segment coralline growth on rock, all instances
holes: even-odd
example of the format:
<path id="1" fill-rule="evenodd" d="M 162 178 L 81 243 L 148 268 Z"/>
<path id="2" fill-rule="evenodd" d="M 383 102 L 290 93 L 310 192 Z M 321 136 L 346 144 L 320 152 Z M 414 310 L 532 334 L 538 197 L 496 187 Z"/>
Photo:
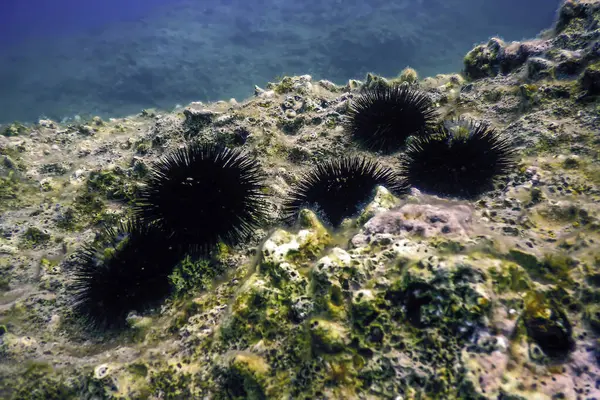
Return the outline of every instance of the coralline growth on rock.
<path id="1" fill-rule="evenodd" d="M 241 151 L 215 145 L 194 143 L 185 148 L 179 149 L 164 157 L 153 166 L 147 182 L 147 187 L 143 189 L 135 209 L 144 222 L 158 225 L 166 231 L 171 239 L 183 252 L 200 253 L 207 253 L 219 242 L 234 245 L 250 236 L 254 230 L 266 217 L 266 206 L 262 171 L 254 159 Z"/>
<path id="2" fill-rule="evenodd" d="M 433 126 L 436 114 L 433 104 L 426 93 L 406 85 L 379 85 L 367 89 L 351 102 L 349 113 L 345 122 L 346 129 L 356 139 L 366 147 L 372 150 L 392 152 L 401 148 L 409 136 L 424 133 Z"/>
<path id="3" fill-rule="evenodd" d="M 128 221 L 115 228 L 106 228 L 102 235 L 102 239 L 94 243 L 85 245 L 76 256 L 79 262 L 74 274 L 74 290 L 73 308 L 83 319 L 84 323 L 92 328 L 104 329 L 124 327 L 129 311 L 141 312 L 158 303 L 166 297 L 170 291 L 168 276 L 178 260 L 178 254 L 166 244 L 164 233 L 155 227 L 135 221 Z"/>
<path id="4" fill-rule="evenodd" d="M 509 139 L 500 134 L 488 124 L 484 122 L 476 122 L 464 119 L 460 119 L 446 122 L 438 127 L 432 135 L 414 137 L 409 142 L 405 153 L 402 159 L 402 171 L 411 185 L 423 191 L 441 195 L 468 198 L 474 197 L 492 188 L 494 181 L 500 176 L 511 172 L 515 163 L 515 151 Z"/>
<path id="5" fill-rule="evenodd" d="M 344 218 L 351 217 L 372 197 L 374 188 L 379 185 L 385 187 L 395 194 L 403 194 L 408 191 L 408 187 L 402 178 L 390 169 L 382 166 L 377 162 L 360 157 L 347 157 L 342 159 L 323 162 L 314 169 L 303 176 L 301 180 L 289 195 L 284 204 L 284 214 L 287 221 L 291 221 L 302 208 L 316 208 L 332 225 L 336 226 L 340 224 Z"/>

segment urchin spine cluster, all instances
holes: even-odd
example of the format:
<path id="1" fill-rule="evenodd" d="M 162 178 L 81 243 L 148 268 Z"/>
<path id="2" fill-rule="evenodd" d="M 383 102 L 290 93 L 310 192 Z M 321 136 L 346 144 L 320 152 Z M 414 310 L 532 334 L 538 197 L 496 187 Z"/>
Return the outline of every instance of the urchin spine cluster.
<path id="1" fill-rule="evenodd" d="M 407 138 L 412 135 L 425 134 L 435 124 L 436 112 L 433 104 L 426 93 L 406 85 L 385 85 L 366 89 L 356 98 L 351 101 L 349 111 L 345 121 L 346 130 L 359 142 L 371 150 L 387 152 L 393 152 L 403 147 Z"/>
<path id="2" fill-rule="evenodd" d="M 164 157 L 154 165 L 151 171 L 147 186 L 142 192 L 135 209 L 140 218 L 147 223 L 156 224 L 169 233 L 172 241 L 182 247 L 184 252 L 197 253 L 205 253 L 221 241 L 230 244 L 235 244 L 247 238 L 266 217 L 266 207 L 262 172 L 255 160 L 241 151 L 215 145 L 194 143 Z"/>
<path id="3" fill-rule="evenodd" d="M 407 185 L 396 173 L 374 161 L 361 157 L 347 157 L 340 159 L 327 161 L 319 164 L 311 171 L 305 174 L 284 202 L 284 215 L 287 222 L 292 222 L 302 208 L 312 208 L 320 212 L 325 219 L 335 226 L 339 225 L 344 218 L 353 216 L 361 206 L 369 200 L 375 187 L 380 184 L 395 194 L 401 194 L 408 191 Z"/>
<path id="4" fill-rule="evenodd" d="M 78 265 L 74 273 L 73 298 L 73 310 L 81 316 L 85 324 L 92 328 L 102 329 L 124 327 L 129 312 L 136 311 L 141 312 L 158 303 L 169 294 L 170 288 L 168 277 L 179 258 L 177 253 L 165 243 L 163 231 L 135 220 L 120 224 L 117 228 L 107 228 L 102 232 L 101 240 L 84 246 L 77 254 Z"/>
<path id="5" fill-rule="evenodd" d="M 510 140 L 493 129 L 489 123 L 458 119 L 446 122 L 428 135 L 415 137 L 409 140 L 402 161 L 402 172 L 409 184 L 425 192 L 441 195 L 465 198 L 471 198 L 491 189 L 498 177 L 510 173 L 515 164 L 515 152 Z"/>
<path id="6" fill-rule="evenodd" d="M 177 262 L 186 254 L 207 255 L 218 242 L 234 244 L 247 238 L 266 217 L 266 204 L 264 200 L 263 174 L 255 160 L 242 152 L 214 145 L 195 143 L 174 152 L 161 159 L 153 166 L 145 187 L 135 208 L 136 216 L 133 221 L 124 223 L 115 229 L 104 229 L 102 241 L 86 245 L 78 254 L 79 264 L 74 275 L 74 309 L 90 327 L 103 329 L 123 326 L 130 310 L 143 311 L 168 296 L 171 288 L 168 278 Z"/>

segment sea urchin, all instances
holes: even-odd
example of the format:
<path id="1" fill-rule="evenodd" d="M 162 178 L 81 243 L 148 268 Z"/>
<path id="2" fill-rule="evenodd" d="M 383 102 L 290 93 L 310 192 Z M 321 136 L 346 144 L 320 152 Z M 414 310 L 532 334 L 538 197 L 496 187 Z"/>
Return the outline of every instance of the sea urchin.
<path id="1" fill-rule="evenodd" d="M 74 273 L 74 310 L 91 328 L 115 328 L 124 326 L 128 312 L 133 311 L 141 312 L 163 300 L 170 293 L 170 283 L 168 277 L 178 260 L 178 255 L 167 246 L 163 232 L 153 227 L 134 221 L 120 224 L 117 228 L 106 228 L 98 241 L 84 246 L 76 256 L 78 263 Z"/>
<path id="2" fill-rule="evenodd" d="M 153 167 L 145 187 L 136 206 L 136 212 L 144 222 L 156 224 L 169 233 L 172 240 L 182 251 L 192 253 L 208 251 L 221 241 L 232 245 L 248 237 L 266 216 L 264 197 L 263 174 L 254 159 L 238 150 L 234 150 L 216 145 L 193 143 L 187 147 L 179 149 L 159 160 Z"/>
<path id="3" fill-rule="evenodd" d="M 346 129 L 353 135 L 355 139 L 371 150 L 377 151 L 392 152 L 404 146 L 406 140 L 409 136 L 426 132 L 434 124 L 436 113 L 433 105 L 426 93 L 406 85 L 393 85 L 391 86 L 378 86 L 367 89 L 351 102 L 349 113 L 345 122 Z"/>
<path id="4" fill-rule="evenodd" d="M 284 206 L 284 216 L 289 223 L 302 208 L 315 208 L 321 215 L 325 219 L 335 226 L 339 225 L 344 218 L 353 216 L 372 196 L 374 188 L 378 185 L 382 185 L 395 194 L 401 194 L 407 191 L 408 187 L 400 177 L 390 169 L 383 167 L 376 162 L 360 157 L 349 157 L 329 161 L 319 164 L 311 171 L 303 176 L 301 181 L 292 191 L 286 200 Z"/>
<path id="5" fill-rule="evenodd" d="M 434 194 L 465 198 L 472 198 L 492 188 L 495 179 L 512 171 L 515 162 L 514 157 L 515 153 L 510 141 L 495 130 L 486 122 L 476 122 L 464 119 L 446 121 L 430 135 L 414 137 L 409 140 L 402 162 L 402 171 L 411 185 L 423 191 Z"/>

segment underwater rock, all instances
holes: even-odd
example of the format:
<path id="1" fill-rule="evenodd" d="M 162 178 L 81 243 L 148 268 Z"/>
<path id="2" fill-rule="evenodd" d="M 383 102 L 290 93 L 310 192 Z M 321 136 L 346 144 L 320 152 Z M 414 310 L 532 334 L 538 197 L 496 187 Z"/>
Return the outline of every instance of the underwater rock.
<path id="1" fill-rule="evenodd" d="M 316 318 L 309 321 L 309 325 L 314 349 L 318 352 L 333 353 L 337 353 L 343 350 L 349 343 L 347 329 L 337 323 L 321 319 Z"/>
<path id="2" fill-rule="evenodd" d="M 349 254 L 343 249 L 337 247 L 332 249 L 330 253 L 317 261 L 311 271 L 311 275 L 313 282 L 313 291 L 318 291 L 320 287 L 324 286 L 329 287 L 334 282 L 336 282 L 338 273 L 343 270 L 351 268 L 352 260 Z"/>
<path id="3" fill-rule="evenodd" d="M 479 45 L 472 49 L 464 58 L 464 72 L 466 77 L 474 80 L 492 76 L 494 76 L 498 73 L 499 69 L 498 55 L 503 48 L 504 43 L 500 39 L 494 38 L 489 41 L 486 45 Z"/>
<path id="4" fill-rule="evenodd" d="M 312 92 L 312 77 L 309 75 L 304 75 L 300 76 L 285 76 L 280 82 L 276 83 L 269 82 L 266 89 L 271 90 L 278 95 L 294 92 L 301 94 L 308 94 Z M 264 95 L 263 93 L 258 95 Z"/>
<path id="5" fill-rule="evenodd" d="M 408 84 L 413 84 L 417 83 L 419 79 L 417 71 L 415 69 L 408 67 L 406 67 L 406 68 L 402 70 L 398 77 L 395 81 L 400 83 L 405 82 L 410 83 Z"/>
<path id="6" fill-rule="evenodd" d="M 372 73 L 368 73 L 365 80 L 364 84 L 362 85 L 362 89 L 384 89 L 390 87 L 390 82 L 385 78 Z"/>
<path id="7" fill-rule="evenodd" d="M 530 79 L 535 80 L 543 79 L 552 77 L 553 70 L 555 65 L 550 61 L 540 57 L 532 57 L 527 60 L 527 74 Z"/>
<path id="8" fill-rule="evenodd" d="M 182 111 L 185 117 L 184 126 L 188 132 L 187 135 L 194 135 L 198 133 L 201 129 L 209 125 L 221 114 L 207 109 L 198 109 L 193 107 L 189 107 Z"/>
<path id="9" fill-rule="evenodd" d="M 80 125 L 78 129 L 78 133 L 79 133 L 86 136 L 94 136 L 97 131 L 97 129 L 92 127 L 88 125 Z"/>
<path id="10" fill-rule="evenodd" d="M 377 304 L 377 300 L 372 290 L 364 289 L 355 292 L 352 299 L 352 317 L 356 325 L 363 327 L 369 325 L 372 321 L 376 319 L 379 314 Z"/>
<path id="11" fill-rule="evenodd" d="M 155 111 L 102 121 L 80 117 L 68 127 L 41 121 L 32 127 L 14 123 L 0 129 L 0 173 L 0 215 L 0 359 L 0 396 L 17 399 L 88 398 L 371 399 L 553 399 L 600 398 L 596 380 L 600 373 L 598 291 L 600 284 L 598 245 L 598 126 L 594 64 L 599 58 L 597 0 L 569 0 L 563 7 L 565 24 L 558 38 L 547 31 L 537 40 L 508 43 L 494 37 L 467 58 L 467 78 L 492 76 L 465 84 L 461 75 L 443 75 L 422 79 L 408 69 L 389 79 L 372 74 L 345 87 L 307 77 L 288 77 L 256 91 L 257 97 L 238 103 L 196 103 L 157 115 Z M 101 226 L 111 226 L 130 214 L 135 192 L 125 200 L 116 193 L 126 184 L 136 189 L 161 154 L 186 144 L 186 133 L 200 133 L 202 141 L 242 145 L 266 170 L 264 193 L 271 218 L 249 238 L 232 247 L 217 242 L 212 254 L 221 268 L 199 287 L 174 293 L 145 316 L 128 312 L 124 332 L 100 335 L 82 330 L 66 295 L 78 264 L 71 253 L 81 244 L 101 239 Z M 441 117 L 480 116 L 517 141 L 519 162 L 492 192 L 483 193 L 479 201 L 451 201 L 421 194 L 417 189 L 398 200 L 389 186 L 373 186 L 375 199 L 365 198 L 339 228 L 328 230 L 314 212 L 299 208 L 287 227 L 281 221 L 285 191 L 297 181 L 304 166 L 345 156 L 373 154 L 354 146 L 342 124 L 352 100 L 367 86 L 413 85 L 430 97 Z M 377 155 L 379 162 L 395 171 L 401 164 L 397 156 Z M 544 292 L 545 300 L 529 301 L 532 291 Z M 90 136 L 77 133 L 81 125 L 91 128 Z M 584 91 L 590 102 L 573 101 Z M 332 196 L 331 205 L 339 208 L 340 196 Z M 202 201 L 182 210 L 192 214 Z M 208 226 L 201 221 L 192 227 L 194 231 Z M 64 370 L 69 390 L 60 382 Z M 25 193 L 29 176 L 34 188 Z"/>
<path id="12" fill-rule="evenodd" d="M 585 70 L 581 78 L 580 82 L 582 89 L 586 91 L 588 95 L 593 96 L 600 95 L 600 62 L 595 62 L 597 63 L 590 64 Z"/>
<path id="13" fill-rule="evenodd" d="M 314 308 L 314 302 L 307 296 L 302 296 L 297 298 L 292 299 L 292 303 L 291 307 L 292 317 L 295 322 L 299 323 L 307 319 L 309 315 L 313 312 Z"/>
<path id="14" fill-rule="evenodd" d="M 465 338 L 470 336 L 478 326 L 483 324 L 483 319 L 490 310 L 491 306 L 491 297 L 485 286 L 486 278 L 483 273 L 462 260 L 441 260 L 434 257 L 429 257 L 410 266 L 404 272 L 402 278 L 393 283 L 384 297 L 391 303 L 392 307 L 400 307 L 403 317 L 417 328 L 440 327 L 451 330 L 452 335 Z"/>
<path id="15" fill-rule="evenodd" d="M 585 61 L 580 51 L 560 50 L 554 55 L 553 60 L 557 62 L 556 69 L 556 77 L 560 79 L 565 79 L 572 75 L 578 74 L 583 66 Z"/>
<path id="16" fill-rule="evenodd" d="M 54 121 L 47 119 L 40 119 L 38 122 L 39 125 L 46 128 L 52 129 L 56 129 L 56 124 Z"/>
<path id="17" fill-rule="evenodd" d="M 440 235 L 454 235 L 466 237 L 471 230 L 470 226 L 472 222 L 472 212 L 471 208 L 465 205 L 458 205 L 440 206 L 428 205 L 408 204 L 377 215 L 368 221 L 364 226 L 364 233 L 371 235 L 385 233 L 397 235 L 419 235 L 425 237 L 432 237 Z"/>
<path id="18" fill-rule="evenodd" d="M 573 29 L 574 21 L 580 20 L 583 22 L 580 26 L 582 31 L 589 27 L 594 21 L 594 17 L 600 10 L 600 3 L 596 0 L 565 0 L 562 4 L 559 10 L 558 17 L 555 27 L 556 33 L 561 33 L 569 29 Z"/>
<path id="19" fill-rule="evenodd" d="M 326 80 L 319 80 L 318 83 L 320 86 L 332 92 L 335 92 L 340 91 L 340 88 L 334 83 L 330 81 Z"/>
<path id="20" fill-rule="evenodd" d="M 596 304 L 591 304 L 586 306 L 584 314 L 585 318 L 592 328 L 597 334 L 600 334 L 600 305 Z"/>
<path id="21" fill-rule="evenodd" d="M 206 126 L 212 122 L 220 113 L 215 112 L 207 109 L 199 109 L 188 107 L 183 112 L 185 117 L 185 121 L 184 123 L 188 129 L 196 131 Z"/>
<path id="22" fill-rule="evenodd" d="M 266 386 L 270 367 L 262 357 L 248 352 L 230 354 L 225 356 L 225 365 L 215 368 L 215 373 L 229 399 L 252 399 L 257 400 L 266 398 Z"/>
<path id="23" fill-rule="evenodd" d="M 521 317 L 529 338 L 550 358 L 554 358 L 561 359 L 567 356 L 575 347 L 575 342 L 572 336 L 572 327 L 565 312 L 557 305 L 550 302 L 540 294 L 532 294 L 526 300 L 525 308 Z"/>
<path id="24" fill-rule="evenodd" d="M 362 87 L 363 86 L 363 82 L 359 80 L 351 79 L 350 79 L 344 88 L 347 91 L 351 91 L 356 90 Z"/>
<path id="25" fill-rule="evenodd" d="M 13 123 L 3 128 L 0 132 L 0 136 L 11 137 L 18 136 L 23 134 L 27 132 L 27 128 L 23 125 L 19 123 Z"/>
<path id="26" fill-rule="evenodd" d="M 362 211 L 357 219 L 357 224 L 362 225 L 376 215 L 389 210 L 397 205 L 400 200 L 392 194 L 389 190 L 382 186 L 377 186 L 375 191 L 375 195 L 372 201 L 364 207 L 363 211 Z"/>
<path id="27" fill-rule="evenodd" d="M 300 229 L 297 234 L 293 234 L 281 229 L 275 231 L 264 243 L 261 250 L 262 258 L 262 265 L 274 266 L 289 261 L 295 263 L 306 263 L 313 257 L 321 252 L 330 242 L 331 238 L 326 229 L 312 211 L 308 210 L 302 210 L 299 217 Z"/>
<path id="28" fill-rule="evenodd" d="M 550 40 L 537 39 L 523 42 L 514 42 L 507 44 L 499 38 L 491 38 L 486 45 L 481 44 L 477 46 L 467 54 L 464 60 L 465 70 L 465 75 L 469 78 L 474 79 L 495 76 L 499 73 L 507 74 L 512 72 L 519 68 L 532 57 L 540 57 L 553 47 Z"/>
<path id="29" fill-rule="evenodd" d="M 0 158 L 0 166 L 1 166 L 9 170 L 15 170 L 17 169 L 17 165 L 16 163 L 10 156 L 6 155 L 2 155 Z"/>

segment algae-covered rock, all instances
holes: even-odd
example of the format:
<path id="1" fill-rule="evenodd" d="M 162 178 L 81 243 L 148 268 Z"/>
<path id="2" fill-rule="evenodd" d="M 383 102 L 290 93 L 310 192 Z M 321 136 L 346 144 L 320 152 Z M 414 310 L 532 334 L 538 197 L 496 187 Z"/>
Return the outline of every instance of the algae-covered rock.
<path id="1" fill-rule="evenodd" d="M 226 356 L 225 366 L 217 367 L 215 373 L 220 382 L 224 393 L 217 398 L 226 399 L 247 399 L 256 400 L 267 399 L 267 381 L 270 368 L 264 359 L 258 355 L 246 352 Z M 279 388 L 280 392 L 285 392 L 286 388 Z"/>
<path id="2" fill-rule="evenodd" d="M 583 31 L 590 26 L 600 9 L 600 4 L 594 0 L 568 0 L 563 2 L 559 10 L 558 19 L 555 26 L 555 31 L 558 33 L 573 31 Z"/>
<path id="3" fill-rule="evenodd" d="M 403 69 L 397 79 L 401 82 L 406 82 L 410 84 L 412 84 L 417 83 L 419 79 L 417 71 L 414 69 L 409 67 L 405 67 L 407 68 Z"/>
<path id="4" fill-rule="evenodd" d="M 331 240 L 330 236 L 326 229 L 321 223 L 313 212 L 308 210 L 302 210 L 299 219 L 300 230 L 295 234 L 280 229 L 274 232 L 262 246 L 262 268 L 278 267 L 282 263 L 287 262 L 298 265 L 302 265 L 307 263 L 324 250 Z"/>
<path id="5" fill-rule="evenodd" d="M 4 128 L 1 132 L 1 134 L 8 137 L 21 135 L 27 132 L 27 128 L 23 125 L 17 122 L 16 122 L 12 124 L 11 124 Z"/>
<path id="6" fill-rule="evenodd" d="M 354 323 L 360 327 L 366 327 L 377 318 L 380 313 L 377 304 L 377 299 L 371 290 L 365 290 L 356 291 L 352 299 L 352 316 Z"/>
<path id="7" fill-rule="evenodd" d="M 80 398 L 81 388 L 83 380 L 80 376 L 66 376 L 49 364 L 44 362 L 40 362 L 31 361 L 19 366 L 21 374 L 13 380 L 0 379 L 0 394 L 5 398 L 13 400 L 74 400 Z"/>
<path id="8" fill-rule="evenodd" d="M 458 74 L 421 78 L 410 67 L 390 79 L 372 73 L 343 87 L 324 80 L 313 83 L 310 76 L 284 77 L 245 101 L 194 103 L 167 111 L 148 110 L 125 118 L 75 118 L 72 125 L 41 120 L 36 126 L 4 125 L 0 130 L 0 359 L 0 397 L 10 399 L 297 399 L 551 399 L 600 398 L 596 380 L 600 373 L 599 327 L 600 275 L 599 236 L 598 112 L 595 68 L 600 57 L 598 40 L 599 0 L 569 0 L 563 4 L 557 28 L 533 40 L 509 43 L 495 37 L 471 51 L 464 60 L 467 82 Z M 146 314 L 130 314 L 123 331 L 96 332 L 79 325 L 72 306 L 78 250 L 97 239 L 103 228 L 132 217 L 139 192 L 157 159 L 185 144 L 191 139 L 242 147 L 264 168 L 266 188 L 261 192 L 272 219 L 251 237 L 203 261 L 184 255 L 169 277 L 174 295 Z M 292 227 L 278 221 L 287 189 L 309 164 L 349 155 L 375 157 L 385 166 L 397 170 L 402 154 L 380 155 L 359 148 L 341 126 L 352 98 L 368 88 L 388 88 L 394 85 L 417 86 L 437 104 L 440 120 L 470 116 L 490 122 L 517 147 L 519 165 L 479 199 L 450 199 L 414 191 L 400 201 L 382 186 L 356 218 L 348 219 L 338 228 L 326 228 L 314 212 L 303 209 Z"/>
<path id="9" fill-rule="evenodd" d="M 357 219 L 357 224 L 362 225 L 370 219 L 376 215 L 383 212 L 388 210 L 394 207 L 399 203 L 399 199 L 397 198 L 383 186 L 377 186 L 373 200 L 368 204 L 364 208 Z"/>
<path id="10" fill-rule="evenodd" d="M 565 312 L 555 303 L 546 299 L 543 295 L 536 293 L 532 293 L 526 300 L 525 307 L 522 316 L 523 323 L 526 329 L 528 337 L 539 346 L 546 355 L 552 358 L 563 358 L 569 354 L 575 347 L 575 342 L 572 336 L 572 326 Z"/>
<path id="11" fill-rule="evenodd" d="M 496 75 L 499 70 L 499 66 L 498 57 L 503 48 L 504 43 L 501 39 L 493 38 L 485 45 L 478 45 L 467 54 L 464 59 L 464 70 L 465 76 L 471 79 L 478 79 Z"/>
<path id="12" fill-rule="evenodd" d="M 318 352 L 335 353 L 342 351 L 346 347 L 349 342 L 348 333 L 345 327 L 337 323 L 321 319 L 313 319 L 309 321 L 309 327 L 313 343 L 314 350 Z"/>
<path id="13" fill-rule="evenodd" d="M 588 65 L 583 74 L 580 81 L 581 88 L 587 92 L 587 95 L 593 96 L 600 95 L 600 61 Z"/>
<path id="14" fill-rule="evenodd" d="M 366 77 L 365 81 L 363 85 L 363 88 L 374 89 L 382 88 L 386 88 L 390 86 L 390 82 L 385 78 L 381 76 L 379 76 L 373 73 L 368 73 Z"/>
<path id="15" fill-rule="evenodd" d="M 585 319 L 596 333 L 600 333 L 600 305 L 596 304 L 593 304 L 586 306 L 584 314 Z"/>
<path id="16" fill-rule="evenodd" d="M 548 60 L 541 57 L 532 57 L 527 60 L 527 71 L 528 77 L 532 80 L 537 80 L 541 79 L 552 78 L 555 66 L 553 62 Z"/>
<path id="17" fill-rule="evenodd" d="M 478 326 L 483 324 L 484 318 L 491 308 L 491 297 L 486 286 L 486 277 L 483 273 L 467 263 L 460 260 L 442 261 L 435 258 L 431 258 L 412 265 L 404 271 L 402 278 L 393 283 L 384 297 L 401 312 L 399 314 L 417 328 L 438 327 L 448 329 L 455 335 L 459 337 L 468 337 Z"/>
<path id="18" fill-rule="evenodd" d="M 227 342 L 235 343 L 240 342 L 247 344 L 252 344 L 264 338 L 272 339 L 279 335 L 285 334 L 290 315 L 289 306 L 282 305 L 281 298 L 287 294 L 281 290 L 272 287 L 259 275 L 255 274 L 250 277 L 240 289 L 234 302 L 231 306 L 230 314 L 225 318 L 220 328 L 221 337 Z"/>
<path id="19" fill-rule="evenodd" d="M 517 263 L 498 261 L 498 265 L 491 267 L 488 271 L 494 283 L 494 290 L 500 293 L 507 292 L 523 292 L 530 289 L 532 285 L 531 280 L 526 270 Z"/>

